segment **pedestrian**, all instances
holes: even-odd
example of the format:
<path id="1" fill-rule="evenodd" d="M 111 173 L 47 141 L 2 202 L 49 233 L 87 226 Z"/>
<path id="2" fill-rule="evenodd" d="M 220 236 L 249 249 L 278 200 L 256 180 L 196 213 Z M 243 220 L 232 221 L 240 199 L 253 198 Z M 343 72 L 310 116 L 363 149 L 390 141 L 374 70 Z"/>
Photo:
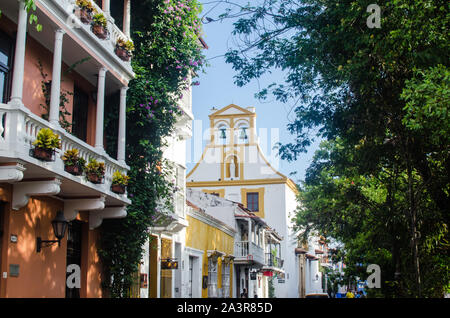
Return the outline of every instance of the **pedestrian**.
<path id="1" fill-rule="evenodd" d="M 248 298 L 248 296 L 246 288 L 243 288 L 243 292 L 241 294 L 241 298 Z"/>
<path id="2" fill-rule="evenodd" d="M 346 298 L 355 298 L 355 296 L 351 290 L 348 290 L 346 296 Z"/>

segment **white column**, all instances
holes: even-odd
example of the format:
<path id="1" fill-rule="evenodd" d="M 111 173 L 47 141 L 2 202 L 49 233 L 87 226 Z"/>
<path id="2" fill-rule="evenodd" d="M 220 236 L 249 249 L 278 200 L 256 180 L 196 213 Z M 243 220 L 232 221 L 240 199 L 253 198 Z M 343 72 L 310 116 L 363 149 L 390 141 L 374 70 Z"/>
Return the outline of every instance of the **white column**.
<path id="1" fill-rule="evenodd" d="M 111 16 L 110 15 L 110 0 L 103 0 L 103 1 L 102 5 L 103 3 L 102 9 L 107 17 Z"/>
<path id="2" fill-rule="evenodd" d="M 252 241 L 252 235 L 253 237 L 252 229 L 253 231 L 252 226 L 251 219 L 249 216 L 248 221 L 248 235 L 249 249 L 249 254 L 250 252 L 251 247 L 250 244 Z"/>
<path id="3" fill-rule="evenodd" d="M 122 87 L 120 93 L 120 103 L 119 118 L 118 141 L 117 159 L 121 164 L 125 164 L 125 159 L 126 137 L 126 93 L 128 89 L 128 87 Z"/>
<path id="4" fill-rule="evenodd" d="M 98 79 L 97 107 L 96 116 L 96 126 L 95 143 L 95 147 L 100 153 L 104 153 L 103 140 L 104 118 L 104 109 L 105 87 L 105 79 L 107 71 L 105 67 L 102 67 L 99 72 Z"/>
<path id="5" fill-rule="evenodd" d="M 123 33 L 128 37 L 130 37 L 130 10 L 131 12 L 130 0 L 124 0 L 124 8 L 123 13 L 124 11 L 123 22 Z"/>
<path id="6" fill-rule="evenodd" d="M 27 17 L 27 11 L 23 0 L 19 0 L 18 26 L 16 39 L 15 52 L 13 71 L 11 93 L 11 98 L 10 103 L 22 105 L 24 74 L 25 50 L 26 45 Z"/>
<path id="7" fill-rule="evenodd" d="M 62 49 L 64 30 L 58 29 L 55 33 L 54 47 L 53 60 L 52 79 L 51 86 L 50 107 L 49 112 L 49 123 L 55 126 L 59 126 L 59 117 L 60 101 L 61 79 L 62 55 Z"/>

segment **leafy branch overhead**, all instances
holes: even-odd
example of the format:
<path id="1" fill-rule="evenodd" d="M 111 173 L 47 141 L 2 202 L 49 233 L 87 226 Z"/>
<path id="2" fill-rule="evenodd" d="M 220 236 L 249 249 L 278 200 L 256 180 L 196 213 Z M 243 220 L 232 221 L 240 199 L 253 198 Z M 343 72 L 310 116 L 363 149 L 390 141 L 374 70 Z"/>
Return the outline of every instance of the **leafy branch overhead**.
<path id="1" fill-rule="evenodd" d="M 199 40 L 201 32 L 201 24 L 198 18 L 201 8 L 196 0 L 168 1 L 146 0 L 133 2 L 132 18 L 132 33 L 134 49 L 132 63 L 136 78 L 130 82 L 127 94 L 127 156 L 126 161 L 129 166 L 127 192 L 132 204 L 127 207 L 127 218 L 119 220 L 105 220 L 102 226 L 101 249 L 99 253 L 106 272 L 104 285 L 113 297 L 129 297 L 129 288 L 134 282 L 133 278 L 143 255 L 143 245 L 149 238 L 149 228 L 158 220 L 172 213 L 175 184 L 173 166 L 162 157 L 162 149 L 166 144 L 166 137 L 174 133 L 174 124 L 185 113 L 180 106 L 180 102 L 190 85 L 189 78 L 200 72 L 205 65 Z M 105 114 L 105 124 L 108 131 L 117 131 L 118 104 L 111 103 L 111 112 Z M 117 139 L 114 134 L 108 134 L 107 139 L 107 150 L 110 154 L 115 152 Z M 117 180 L 125 181 L 117 176 Z M 111 2 L 112 6 L 119 4 Z"/>
<path id="2" fill-rule="evenodd" d="M 314 129 L 325 140 L 307 172 L 299 199 L 302 205 L 297 214 L 298 228 L 307 233 L 313 231 L 344 242 L 349 275 L 365 277 L 357 263 L 373 262 L 384 267 L 382 293 L 386 296 L 441 296 L 450 289 L 449 259 L 445 252 L 449 241 L 450 172 L 449 117 L 449 70 L 450 52 L 449 29 L 450 13 L 448 0 L 401 0 L 376 2 L 381 9 L 380 28 L 370 28 L 367 21 L 371 13 L 367 9 L 371 1 L 295 0 L 254 0 L 243 6 L 237 1 L 212 1 L 227 6 L 223 13 L 207 21 L 235 18 L 233 31 L 238 47 L 227 51 L 226 60 L 236 70 L 235 83 L 241 87 L 256 79 L 270 79 L 271 72 L 280 71 L 285 75 L 282 81 L 270 83 L 255 94 L 261 100 L 273 95 L 278 101 L 292 104 L 295 117 L 287 126 L 296 141 L 279 146 L 281 159 L 297 160 L 316 136 L 310 134 Z"/>

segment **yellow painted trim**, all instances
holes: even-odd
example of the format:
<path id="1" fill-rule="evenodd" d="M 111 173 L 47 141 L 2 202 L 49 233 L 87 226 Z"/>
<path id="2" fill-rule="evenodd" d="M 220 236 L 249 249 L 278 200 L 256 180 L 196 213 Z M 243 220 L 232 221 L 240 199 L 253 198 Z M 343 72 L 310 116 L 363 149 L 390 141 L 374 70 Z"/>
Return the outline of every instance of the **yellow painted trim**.
<path id="1" fill-rule="evenodd" d="M 257 146 L 257 143 L 245 143 L 239 144 L 241 143 L 237 143 L 233 144 L 213 144 L 215 145 L 209 144 L 208 148 L 219 148 L 221 147 L 226 148 L 230 147 L 228 148 L 243 146 Z"/>
<path id="2" fill-rule="evenodd" d="M 186 184 L 187 187 L 211 187 L 234 186 L 242 186 L 255 185 L 278 184 L 287 184 L 289 179 L 285 178 L 286 179 L 253 179 L 241 181 L 242 180 L 233 180 L 213 181 L 209 181 L 187 182 Z"/>
<path id="3" fill-rule="evenodd" d="M 219 195 L 219 197 L 224 198 L 225 196 L 225 189 L 217 189 L 211 190 L 207 189 L 203 189 L 201 190 L 205 193 L 211 194 L 218 193 Z"/>
<path id="4" fill-rule="evenodd" d="M 244 153 L 242 147 L 238 152 L 235 148 L 237 147 L 229 147 L 232 149 L 227 152 L 225 152 L 225 147 L 223 147 L 222 159 L 221 168 L 221 180 L 225 180 L 224 176 L 227 175 L 226 178 L 231 178 L 225 173 L 229 171 L 228 170 L 229 163 L 227 161 L 230 156 L 234 156 L 238 158 L 239 170 L 239 176 L 238 176 L 240 180 L 244 180 L 243 176 L 244 170 Z"/>
<path id="5" fill-rule="evenodd" d="M 229 134 L 230 136 L 228 144 L 234 144 L 234 120 L 232 117 L 230 120 L 230 130 Z"/>
<path id="6" fill-rule="evenodd" d="M 234 104 L 229 104 L 231 105 L 226 106 L 210 115 L 208 116 L 211 118 L 215 118 L 221 116 L 221 117 L 228 116 L 243 116 L 243 114 L 224 115 L 219 115 L 223 112 L 231 108 L 235 108 L 245 113 L 245 115 L 251 115 L 256 116 L 256 114 L 245 109 L 239 106 Z"/>
<path id="7" fill-rule="evenodd" d="M 295 195 L 298 195 L 299 193 L 297 186 L 293 180 L 292 179 L 288 179 L 287 182 L 287 186 L 293 191 Z"/>
<path id="8" fill-rule="evenodd" d="M 262 218 L 266 217 L 265 216 L 264 209 L 264 198 L 265 188 L 261 187 L 263 188 L 241 188 L 241 200 L 245 207 L 247 207 L 247 193 L 253 192 L 257 192 L 259 194 L 258 197 L 258 206 L 259 210 L 258 212 L 254 212 L 255 214 L 256 215 Z"/>

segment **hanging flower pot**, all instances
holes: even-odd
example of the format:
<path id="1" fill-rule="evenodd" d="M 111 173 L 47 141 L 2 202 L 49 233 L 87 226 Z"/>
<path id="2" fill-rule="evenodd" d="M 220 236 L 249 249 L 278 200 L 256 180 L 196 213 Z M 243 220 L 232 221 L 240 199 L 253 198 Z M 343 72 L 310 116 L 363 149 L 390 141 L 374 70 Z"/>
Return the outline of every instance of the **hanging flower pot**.
<path id="1" fill-rule="evenodd" d="M 64 168 L 65 171 L 77 176 L 82 175 L 83 171 L 83 169 L 81 165 L 65 165 Z"/>
<path id="2" fill-rule="evenodd" d="M 123 60 L 124 61 L 129 61 L 132 55 L 133 54 L 131 54 L 134 49 L 134 45 L 132 41 L 130 40 L 126 40 L 122 38 L 118 38 L 116 44 L 115 52 L 117 56 Z"/>
<path id="3" fill-rule="evenodd" d="M 92 31 L 98 38 L 103 39 L 107 39 L 109 35 L 109 33 L 107 29 L 107 21 L 105 17 L 102 13 L 98 13 L 93 16 L 92 20 L 91 29 Z"/>
<path id="4" fill-rule="evenodd" d="M 64 169 L 65 171 L 77 176 L 82 175 L 82 174 L 84 170 L 86 161 L 81 157 L 80 158 L 78 149 L 68 149 L 68 151 L 67 149 L 62 157 L 61 157 L 64 163 Z"/>
<path id="5" fill-rule="evenodd" d="M 89 181 L 95 184 L 101 184 L 103 181 L 103 177 L 98 175 L 99 174 L 93 173 L 87 173 L 87 177 Z"/>
<path id="6" fill-rule="evenodd" d="M 107 29 L 101 25 L 93 25 L 92 28 L 92 32 L 99 38 L 105 40 L 103 39 L 107 39 L 109 34 L 108 33 Z"/>
<path id="7" fill-rule="evenodd" d="M 90 159 L 90 160 L 85 169 L 86 171 L 86 176 L 89 181 L 95 184 L 98 184 L 103 183 L 105 171 L 105 165 L 103 162 L 99 162 L 94 159 Z"/>
<path id="8" fill-rule="evenodd" d="M 46 149 L 38 147 L 32 149 L 32 156 L 37 159 L 44 161 L 54 161 L 53 157 L 54 151 L 55 150 L 50 149 Z"/>
<path id="9" fill-rule="evenodd" d="M 112 180 L 111 191 L 115 193 L 122 194 L 126 193 L 125 192 L 126 186 L 128 185 L 129 177 L 119 171 L 116 171 L 113 175 Z"/>
<path id="10" fill-rule="evenodd" d="M 125 48 L 116 46 L 115 50 L 115 54 L 122 60 L 125 61 L 129 61 L 131 57 L 131 55 Z"/>
<path id="11" fill-rule="evenodd" d="M 38 133 L 34 142 L 33 141 L 34 148 L 30 149 L 30 155 L 33 157 L 43 161 L 54 161 L 54 157 L 55 149 L 61 147 L 59 135 L 55 134 L 51 129 L 47 128 L 42 128 Z"/>
<path id="12" fill-rule="evenodd" d="M 82 8 L 78 10 L 78 14 L 80 21 L 84 24 L 90 24 L 92 21 L 92 11 L 90 11 L 87 9 Z"/>
<path id="13" fill-rule="evenodd" d="M 125 192 L 126 187 L 125 185 L 117 184 L 112 184 L 111 187 L 111 191 L 118 194 L 124 194 Z"/>

